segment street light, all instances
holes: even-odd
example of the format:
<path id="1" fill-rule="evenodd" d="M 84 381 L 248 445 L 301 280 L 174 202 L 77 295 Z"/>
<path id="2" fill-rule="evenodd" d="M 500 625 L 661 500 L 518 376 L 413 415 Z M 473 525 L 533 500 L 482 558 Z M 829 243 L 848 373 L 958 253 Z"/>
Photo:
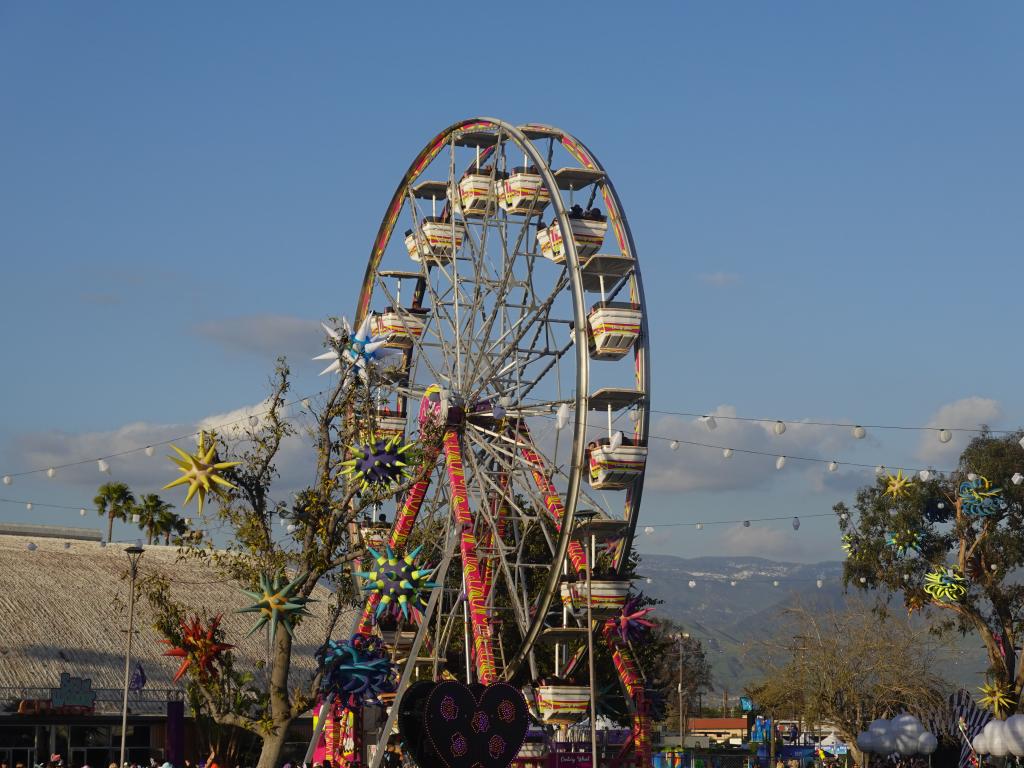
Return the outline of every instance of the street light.
<path id="1" fill-rule="evenodd" d="M 134 591 L 138 570 L 138 563 L 145 550 L 141 546 L 137 545 L 126 548 L 125 552 L 128 558 L 130 567 L 129 622 L 124 671 L 120 752 L 119 767 L 123 768 L 125 760 L 128 701 L 131 649 L 134 626 Z"/>
<path id="2" fill-rule="evenodd" d="M 680 743 L 680 749 L 685 749 L 685 729 L 683 703 L 683 687 L 682 682 L 684 673 L 683 662 L 684 656 L 683 641 L 691 636 L 685 632 L 674 635 L 678 643 L 679 653 L 679 678 L 677 686 L 678 696 L 679 723 Z"/>
<path id="3" fill-rule="evenodd" d="M 595 668 L 592 607 L 592 573 L 596 546 L 595 542 L 596 536 L 594 532 L 586 530 L 588 524 L 598 513 L 593 510 L 577 510 L 573 518 L 579 521 L 575 532 L 576 536 L 585 535 L 588 544 L 586 576 L 587 582 L 587 628 L 589 675 L 590 713 L 590 730 L 592 757 L 591 758 L 592 768 L 598 768 L 597 740 L 596 729 L 596 707 Z"/>

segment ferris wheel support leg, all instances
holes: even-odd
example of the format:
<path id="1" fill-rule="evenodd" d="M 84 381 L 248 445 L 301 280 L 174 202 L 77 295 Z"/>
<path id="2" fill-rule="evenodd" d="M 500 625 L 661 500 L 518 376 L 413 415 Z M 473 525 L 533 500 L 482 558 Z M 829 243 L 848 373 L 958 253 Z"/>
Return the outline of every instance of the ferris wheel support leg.
<path id="1" fill-rule="evenodd" d="M 630 648 L 616 643 L 608 636 L 607 641 L 613 650 L 612 655 L 615 668 L 627 697 L 633 720 L 631 739 L 638 765 L 647 766 L 651 765 L 652 753 L 650 732 L 651 728 L 650 718 L 645 699 L 645 689 L 644 682 Z M 623 748 L 623 753 L 630 746 L 628 742 Z"/>
<path id="2" fill-rule="evenodd" d="M 444 436 L 445 460 L 451 498 L 451 509 L 456 521 L 461 528 L 460 537 L 460 549 L 466 586 L 466 596 L 469 607 L 477 675 L 479 682 L 487 686 L 498 679 L 491 630 L 491 624 L 488 615 L 476 539 L 473 530 L 473 518 L 469 505 L 459 435 L 454 431 L 448 431 Z"/>
<path id="3" fill-rule="evenodd" d="M 537 451 L 524 445 L 521 450 L 523 457 L 532 467 L 531 473 L 538 490 L 544 498 L 547 511 L 554 523 L 557 530 L 561 532 L 565 509 L 560 495 L 548 478 L 546 466 L 542 457 Z M 576 573 L 580 575 L 586 574 L 587 564 L 586 554 L 582 545 L 577 540 L 569 543 L 569 558 Z M 526 424 L 521 424 L 519 431 L 520 437 L 523 441 L 532 443 Z"/>
<path id="4" fill-rule="evenodd" d="M 497 529 L 495 536 L 495 531 L 489 527 L 484 534 L 482 542 L 483 551 L 488 552 L 496 547 L 500 548 L 504 543 L 507 520 L 505 514 L 505 505 L 501 497 L 496 497 L 491 506 L 491 515 Z M 483 568 L 483 583 L 485 600 L 489 595 L 492 586 L 495 567 L 495 556 L 492 552 L 484 561 Z M 502 474 L 500 481 L 501 494 L 504 494 L 508 486 L 509 479 L 507 474 Z"/>

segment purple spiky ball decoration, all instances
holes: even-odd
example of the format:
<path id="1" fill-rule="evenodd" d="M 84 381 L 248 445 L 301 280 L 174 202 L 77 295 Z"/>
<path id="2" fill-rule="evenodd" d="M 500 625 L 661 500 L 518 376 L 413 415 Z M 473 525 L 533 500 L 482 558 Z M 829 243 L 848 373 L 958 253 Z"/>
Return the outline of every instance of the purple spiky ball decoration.
<path id="1" fill-rule="evenodd" d="M 410 476 L 403 456 L 413 445 L 402 442 L 398 435 L 389 439 L 371 439 L 364 444 L 351 447 L 353 457 L 341 465 L 345 467 L 343 474 L 351 474 L 360 485 L 360 490 L 385 490 L 403 478 Z"/>
<path id="2" fill-rule="evenodd" d="M 434 569 L 422 567 L 416 563 L 416 558 L 423 545 L 400 558 L 386 545 L 384 555 L 368 547 L 368 549 L 375 562 L 372 570 L 356 574 L 367 580 L 363 590 L 379 595 L 375 619 L 388 612 L 396 616 L 403 615 L 407 620 L 411 615 L 416 618 L 426 607 L 431 590 L 437 586 L 431 579 Z"/>

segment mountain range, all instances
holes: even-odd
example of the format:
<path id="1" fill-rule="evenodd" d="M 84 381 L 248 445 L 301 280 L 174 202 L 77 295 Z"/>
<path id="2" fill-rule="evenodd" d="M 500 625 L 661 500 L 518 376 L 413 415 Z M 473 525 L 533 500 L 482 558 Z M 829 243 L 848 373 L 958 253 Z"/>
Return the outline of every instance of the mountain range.
<path id="1" fill-rule="evenodd" d="M 807 608 L 824 611 L 844 606 L 846 595 L 841 579 L 843 563 L 837 560 L 810 564 L 780 562 L 754 557 L 712 557 L 684 558 L 668 555 L 644 554 L 637 571 L 640 577 L 635 585 L 646 594 L 663 602 L 655 609 L 655 615 L 671 619 L 702 642 L 713 671 L 714 691 L 710 699 L 719 699 L 726 692 L 732 700 L 742 692 L 744 687 L 763 676 L 751 652 L 759 640 L 798 634 L 799 628 L 785 611 L 798 603 Z M 973 688 L 980 684 L 977 673 L 986 667 L 977 637 L 967 636 L 956 643 L 958 650 L 951 660 L 945 676 L 952 682 Z"/>

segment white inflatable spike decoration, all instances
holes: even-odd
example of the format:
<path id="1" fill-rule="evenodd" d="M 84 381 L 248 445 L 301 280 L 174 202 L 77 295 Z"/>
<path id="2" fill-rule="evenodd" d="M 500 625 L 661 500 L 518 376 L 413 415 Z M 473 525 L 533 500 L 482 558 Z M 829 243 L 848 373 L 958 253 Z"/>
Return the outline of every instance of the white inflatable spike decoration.
<path id="1" fill-rule="evenodd" d="M 1011 482 L 1015 485 L 1020 485 L 1024 480 L 1024 476 L 1020 472 L 1016 472 L 1011 478 Z"/>
<path id="2" fill-rule="evenodd" d="M 372 362 L 382 362 L 391 357 L 403 354 L 400 350 L 386 347 L 388 336 L 374 336 L 371 331 L 374 315 L 372 312 L 367 314 L 357 332 L 352 333 L 347 321 L 343 317 L 343 323 L 347 336 L 346 346 L 339 353 L 333 349 L 312 359 L 317 360 L 329 360 L 333 361 L 319 374 L 335 373 L 344 373 L 346 378 L 354 372 L 363 381 L 367 381 L 367 365 Z M 324 323 L 320 323 L 329 338 L 334 341 L 341 341 L 343 335 Z"/>

